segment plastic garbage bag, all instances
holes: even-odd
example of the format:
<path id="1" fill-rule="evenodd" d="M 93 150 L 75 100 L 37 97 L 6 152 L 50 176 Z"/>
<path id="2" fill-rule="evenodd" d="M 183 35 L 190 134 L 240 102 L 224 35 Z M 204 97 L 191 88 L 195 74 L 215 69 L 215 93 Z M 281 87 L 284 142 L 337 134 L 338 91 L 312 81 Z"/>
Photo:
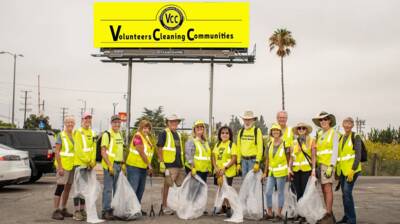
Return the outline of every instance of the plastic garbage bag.
<path id="1" fill-rule="evenodd" d="M 74 197 L 84 198 L 86 203 L 85 203 L 87 215 L 87 223 L 99 223 L 105 221 L 98 218 L 96 206 L 96 201 L 98 198 L 101 191 L 101 187 L 99 182 L 97 180 L 96 175 L 96 171 L 92 169 L 91 171 L 86 168 L 82 168 L 78 167 L 75 171 L 74 178 L 74 184 L 73 182 L 74 190 Z"/>
<path id="2" fill-rule="evenodd" d="M 243 214 L 245 219 L 259 220 L 263 218 L 262 185 L 261 180 L 262 176 L 261 171 L 255 173 L 251 171 L 245 177 L 239 192 L 239 196 L 243 210 Z"/>
<path id="3" fill-rule="evenodd" d="M 200 217 L 206 209 L 207 201 L 207 194 L 208 188 L 206 183 L 197 175 L 193 177 L 189 174 L 188 174 L 179 190 L 179 206 L 176 211 L 179 218 L 184 219 L 194 219 Z"/>
<path id="4" fill-rule="evenodd" d="M 115 193 L 111 203 L 111 207 L 113 208 L 113 215 L 121 219 L 126 220 L 133 220 L 138 219 L 141 215 L 141 206 L 134 191 L 122 171 L 121 172 L 118 179 Z"/>
<path id="5" fill-rule="evenodd" d="M 288 182 L 285 184 L 284 197 L 285 199 L 283 208 L 282 210 L 282 214 L 284 217 L 287 216 L 287 218 L 293 218 L 297 216 L 297 197 L 295 193 L 294 194 L 290 186 L 291 186 Z"/>
<path id="6" fill-rule="evenodd" d="M 225 198 L 226 199 L 227 199 L 230 205 L 232 211 L 232 215 L 229 219 L 224 219 L 224 221 L 230 222 L 239 223 L 243 222 L 243 209 L 238 195 L 236 191 L 233 187 L 229 186 L 227 182 L 225 175 L 224 177 L 222 186 L 217 190 L 216 197 L 214 204 L 215 212 L 219 212 L 221 209 Z"/>
<path id="7" fill-rule="evenodd" d="M 297 211 L 300 216 L 305 217 L 308 223 L 313 224 L 314 224 L 319 220 L 325 215 L 326 211 L 324 204 L 320 195 L 317 188 L 317 178 L 312 176 L 308 180 L 305 191 L 303 195 L 299 200 L 297 206 Z"/>
<path id="8" fill-rule="evenodd" d="M 181 187 L 177 187 L 175 183 L 174 182 L 172 187 L 169 187 L 167 202 L 167 206 L 172 209 L 172 210 L 177 211 L 180 205 L 180 199 L 179 201 L 180 191 Z"/>

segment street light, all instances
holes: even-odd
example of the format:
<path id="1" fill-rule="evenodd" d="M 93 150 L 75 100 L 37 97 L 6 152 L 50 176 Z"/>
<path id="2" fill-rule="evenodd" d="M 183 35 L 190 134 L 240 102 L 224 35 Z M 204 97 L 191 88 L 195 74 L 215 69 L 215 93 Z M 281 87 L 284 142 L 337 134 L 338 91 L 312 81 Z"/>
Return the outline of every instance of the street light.
<path id="1" fill-rule="evenodd" d="M 14 120 L 15 114 L 15 96 L 16 74 L 16 58 L 19 57 L 25 57 L 21 54 L 11 53 L 12 52 L 5 51 L 1 51 L 0 54 L 8 54 L 12 56 L 13 56 L 14 60 L 14 66 L 13 83 L 13 87 L 12 104 L 12 125 L 15 126 Z"/>

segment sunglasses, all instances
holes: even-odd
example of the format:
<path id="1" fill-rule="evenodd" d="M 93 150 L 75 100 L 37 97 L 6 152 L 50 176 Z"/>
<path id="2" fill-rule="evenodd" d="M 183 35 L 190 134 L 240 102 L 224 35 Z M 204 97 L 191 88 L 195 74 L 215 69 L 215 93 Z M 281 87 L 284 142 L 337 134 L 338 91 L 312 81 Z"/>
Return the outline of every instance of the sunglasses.
<path id="1" fill-rule="evenodd" d="M 323 118 L 318 120 L 321 122 L 322 121 L 328 121 L 330 119 L 328 118 Z"/>
<path id="2" fill-rule="evenodd" d="M 297 130 L 307 130 L 307 128 L 305 127 L 298 127 Z"/>

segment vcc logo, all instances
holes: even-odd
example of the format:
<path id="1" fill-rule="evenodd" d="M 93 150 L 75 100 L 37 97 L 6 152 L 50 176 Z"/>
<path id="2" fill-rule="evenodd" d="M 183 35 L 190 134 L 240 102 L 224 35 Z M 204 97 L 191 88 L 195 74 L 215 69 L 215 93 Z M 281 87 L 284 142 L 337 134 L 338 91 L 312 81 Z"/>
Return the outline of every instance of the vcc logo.
<path id="1" fill-rule="evenodd" d="M 184 14 L 182 11 L 182 10 L 175 6 L 171 5 L 163 9 L 161 13 L 160 12 L 159 20 L 161 24 L 165 29 L 170 30 L 177 30 L 182 24 L 184 20 Z"/>

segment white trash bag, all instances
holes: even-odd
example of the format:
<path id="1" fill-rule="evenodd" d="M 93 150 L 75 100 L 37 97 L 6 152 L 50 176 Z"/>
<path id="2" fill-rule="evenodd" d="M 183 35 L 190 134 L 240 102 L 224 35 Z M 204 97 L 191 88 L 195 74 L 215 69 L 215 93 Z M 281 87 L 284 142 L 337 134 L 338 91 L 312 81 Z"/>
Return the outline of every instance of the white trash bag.
<path id="1" fill-rule="evenodd" d="M 317 178 L 313 176 L 311 176 L 308 181 L 306 187 L 305 191 L 303 195 L 299 200 L 297 206 L 297 211 L 299 215 L 306 218 L 307 222 L 311 224 L 315 224 L 318 220 L 322 219 L 326 212 L 326 210 L 324 206 L 324 204 L 320 195 L 317 188 Z"/>
<path id="2" fill-rule="evenodd" d="M 207 194 L 208 188 L 206 183 L 197 175 L 193 177 L 189 173 L 185 179 L 179 191 L 179 201 L 180 201 L 178 209 L 176 210 L 177 216 L 181 219 L 195 219 L 203 215 L 203 213 L 206 209 L 207 203 Z"/>
<path id="3" fill-rule="evenodd" d="M 261 170 L 257 173 L 250 171 L 245 177 L 243 181 L 242 185 L 240 189 L 239 196 L 243 210 L 244 218 L 254 220 L 259 220 L 263 218 L 262 185 L 261 181 L 262 175 Z"/>
<path id="4" fill-rule="evenodd" d="M 179 201 L 180 191 L 181 187 L 177 187 L 175 183 L 174 183 L 172 187 L 169 187 L 167 202 L 167 206 L 171 209 L 175 211 L 177 211 L 180 205 L 180 199 Z"/>
<path id="5" fill-rule="evenodd" d="M 99 223 L 105 221 L 98 218 L 96 206 L 96 201 L 98 198 L 101 191 L 101 187 L 99 182 L 97 180 L 96 176 L 96 172 L 97 171 L 79 167 L 75 169 L 74 180 L 73 187 L 74 185 L 74 197 L 79 197 L 85 199 L 85 203 L 87 215 L 87 223 Z"/>
<path id="6" fill-rule="evenodd" d="M 297 197 L 295 193 L 294 194 L 290 187 L 290 185 L 288 182 L 285 184 L 284 197 L 285 198 L 282 212 L 282 216 L 287 216 L 287 218 L 295 218 L 297 215 Z"/>
<path id="7" fill-rule="evenodd" d="M 225 198 L 226 199 L 227 199 L 230 205 L 232 211 L 232 215 L 229 219 L 224 219 L 224 221 L 230 222 L 239 223 L 243 222 L 243 211 L 241 203 L 238 195 L 236 191 L 233 187 L 229 186 L 227 182 L 225 175 L 223 178 L 223 183 L 221 187 L 217 189 L 216 198 L 214 204 L 215 212 L 219 212 L 221 209 Z"/>
<path id="8" fill-rule="evenodd" d="M 133 220 L 138 219 L 141 215 L 141 206 L 133 189 L 125 176 L 121 170 L 119 175 L 114 196 L 111 203 L 111 207 L 113 208 L 113 215 L 121 219 L 126 220 Z"/>

